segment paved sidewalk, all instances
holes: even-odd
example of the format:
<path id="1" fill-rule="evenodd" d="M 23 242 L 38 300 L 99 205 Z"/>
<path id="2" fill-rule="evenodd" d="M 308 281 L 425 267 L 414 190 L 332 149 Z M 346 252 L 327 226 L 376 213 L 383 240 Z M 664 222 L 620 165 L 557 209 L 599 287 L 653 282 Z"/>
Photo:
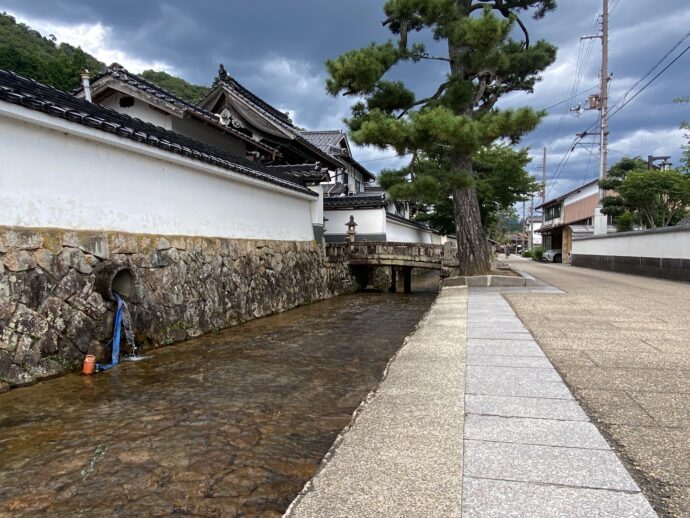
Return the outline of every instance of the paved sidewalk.
<path id="1" fill-rule="evenodd" d="M 497 289 L 445 288 L 416 331 L 390 363 L 384 380 L 359 408 L 352 425 L 339 437 L 318 473 L 292 505 L 285 516 L 300 517 L 495 517 L 512 516 L 547 517 L 651 517 L 656 515 L 629 474 L 575 400 L 538 345 Z M 557 293 L 556 289 L 547 287 L 524 290 L 533 293 Z"/>
<path id="2" fill-rule="evenodd" d="M 417 329 L 390 363 L 382 383 L 359 408 L 353 425 L 339 437 L 320 470 L 287 512 L 286 516 L 305 518 L 411 517 L 458 517 L 461 512 L 461 496 L 463 445 L 462 434 L 464 414 L 465 339 L 467 304 L 467 289 L 444 289 Z"/>

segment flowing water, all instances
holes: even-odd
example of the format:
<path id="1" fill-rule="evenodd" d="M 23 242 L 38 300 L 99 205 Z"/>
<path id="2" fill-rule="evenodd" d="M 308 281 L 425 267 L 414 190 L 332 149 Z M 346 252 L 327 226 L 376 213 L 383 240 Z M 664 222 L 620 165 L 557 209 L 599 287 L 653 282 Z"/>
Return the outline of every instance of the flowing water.
<path id="1" fill-rule="evenodd" d="M 153 351 L 147 361 L 120 364 L 117 368 L 90 377 L 74 374 L 0 395 L 0 515 L 29 516 L 45 513 L 57 516 L 167 516 L 173 514 L 203 516 L 279 516 L 315 472 L 340 430 L 349 423 L 352 412 L 380 378 L 385 365 L 429 307 L 435 295 L 427 292 L 409 295 L 374 293 L 347 295 L 252 322 L 181 344 Z"/>

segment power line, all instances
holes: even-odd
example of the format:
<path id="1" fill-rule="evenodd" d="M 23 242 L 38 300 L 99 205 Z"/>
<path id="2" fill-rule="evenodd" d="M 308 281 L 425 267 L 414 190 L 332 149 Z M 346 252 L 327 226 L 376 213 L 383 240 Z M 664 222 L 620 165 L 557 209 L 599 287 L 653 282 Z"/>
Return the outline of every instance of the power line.
<path id="1" fill-rule="evenodd" d="M 689 50 L 690 50 L 690 46 L 688 46 L 675 58 L 658 73 L 629 99 L 627 100 L 620 106 L 614 111 L 610 114 L 609 118 L 612 117 L 621 110 L 628 104 L 632 101 L 658 78 L 669 68 L 676 62 Z"/>
<path id="2" fill-rule="evenodd" d="M 616 105 L 624 101 L 629 94 L 645 79 L 677 48 L 690 36 L 690 31 L 689 31 L 668 50 L 638 81 L 630 87 L 622 97 L 617 101 Z"/>
<path id="3" fill-rule="evenodd" d="M 371 159 L 357 161 L 361 164 L 362 163 L 366 163 L 376 161 L 385 160 L 395 158 L 401 158 L 403 157 L 412 155 L 414 153 L 407 153 L 405 154 L 401 154 L 382 157 Z"/>
<path id="4" fill-rule="evenodd" d="M 589 88 L 585 90 L 583 90 L 559 102 L 547 107 L 543 108 L 542 109 L 542 110 L 547 111 L 553 108 L 572 100 L 573 99 L 581 95 L 594 89 L 598 88 L 598 84 L 594 86 Z"/>

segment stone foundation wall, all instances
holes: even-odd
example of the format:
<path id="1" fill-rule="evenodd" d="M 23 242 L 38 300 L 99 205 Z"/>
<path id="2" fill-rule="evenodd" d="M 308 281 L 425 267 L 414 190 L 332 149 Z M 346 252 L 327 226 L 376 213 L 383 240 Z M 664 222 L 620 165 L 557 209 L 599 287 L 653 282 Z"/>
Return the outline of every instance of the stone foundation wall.
<path id="1" fill-rule="evenodd" d="M 32 383 L 36 380 L 61 374 L 80 364 L 85 354 L 96 354 L 100 362 L 109 355 L 108 341 L 112 334 L 115 303 L 106 301 L 94 289 L 94 267 L 101 262 L 128 265 L 136 279 L 136 292 L 130 304 L 137 342 L 145 347 L 165 345 L 354 290 L 355 282 L 346 264 L 326 264 L 321 248 L 314 242 L 295 242 L 217 239 L 212 238 L 157 236 L 102 232 L 78 232 L 50 229 L 0 228 L 0 389 Z"/>

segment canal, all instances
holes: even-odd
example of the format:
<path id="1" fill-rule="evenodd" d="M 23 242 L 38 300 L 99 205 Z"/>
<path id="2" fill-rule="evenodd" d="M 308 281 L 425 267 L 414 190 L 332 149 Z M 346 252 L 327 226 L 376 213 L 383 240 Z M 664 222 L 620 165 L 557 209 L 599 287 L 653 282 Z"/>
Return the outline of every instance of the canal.
<path id="1" fill-rule="evenodd" d="M 73 374 L 0 395 L 0 515 L 29 516 L 45 513 L 58 516 L 165 516 L 173 514 L 203 516 L 280 516 L 315 471 L 339 432 L 349 423 L 353 411 L 379 380 L 385 365 L 433 302 L 435 294 L 429 291 L 410 295 L 375 293 L 347 295 L 258 320 L 178 345 L 155 350 L 147 361 L 124 363 L 114 370 L 89 377 Z"/>

